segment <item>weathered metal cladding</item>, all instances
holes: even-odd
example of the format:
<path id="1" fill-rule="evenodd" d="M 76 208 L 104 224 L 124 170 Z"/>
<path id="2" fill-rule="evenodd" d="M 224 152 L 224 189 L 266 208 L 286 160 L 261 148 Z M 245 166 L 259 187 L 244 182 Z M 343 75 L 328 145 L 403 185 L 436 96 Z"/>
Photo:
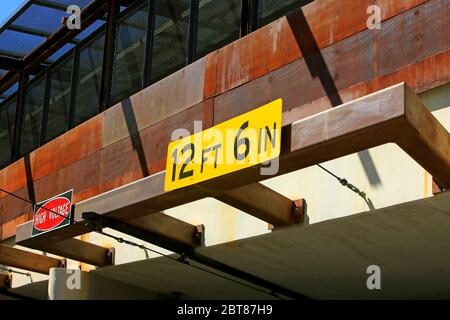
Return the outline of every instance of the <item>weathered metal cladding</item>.
<path id="1" fill-rule="evenodd" d="M 36 181 L 58 170 L 74 163 L 93 153 L 101 148 L 101 135 L 103 128 L 103 114 L 99 114 L 46 144 L 35 151 L 36 155 L 35 165 L 36 169 L 33 176 Z"/>
<path id="2" fill-rule="evenodd" d="M 314 58 L 312 62 L 308 59 L 302 58 L 269 73 L 234 89 L 230 90 L 215 98 L 215 123 L 219 123 L 246 111 L 250 110 L 279 97 L 283 98 L 283 110 L 287 111 L 295 107 L 309 103 L 324 96 L 339 95 L 339 90 L 376 78 L 378 74 L 384 75 L 386 69 L 392 73 L 404 66 L 420 61 L 432 55 L 448 50 L 450 46 L 450 39 L 444 40 L 438 37 L 431 37 L 427 39 L 420 37 L 421 32 L 418 28 L 411 36 L 411 30 L 406 28 L 396 29 L 392 27 L 384 27 L 383 23 L 383 30 L 377 31 L 365 30 L 321 50 L 321 55 Z M 441 32 L 446 31 L 450 35 L 450 22 L 442 12 L 439 1 L 430 2 L 395 17 L 388 21 L 392 21 L 391 25 L 398 25 L 405 21 L 417 27 L 422 25 L 422 21 L 416 17 L 415 11 L 427 11 L 427 27 Z M 399 48 L 407 47 L 412 44 L 408 43 L 418 36 L 426 47 L 428 56 L 421 54 L 410 55 L 405 57 L 398 53 Z M 374 48 L 381 48 L 380 42 L 386 39 L 394 38 L 396 44 L 390 53 L 385 50 L 376 54 Z M 415 88 L 417 83 L 408 83 Z M 333 105 L 342 103 L 342 97 L 338 102 Z M 396 83 L 406 80 L 401 78 Z M 327 80 L 331 81 L 332 85 L 327 84 Z M 396 58 L 398 54 L 402 58 Z"/>
<path id="3" fill-rule="evenodd" d="M 450 6 L 447 1 L 431 0 L 423 4 L 400 15 L 382 23 L 381 29 L 375 33 L 378 56 L 378 75 L 383 75 L 391 73 L 402 66 L 413 62 L 422 60 L 428 56 L 450 49 L 450 43 Z"/>
<path id="4" fill-rule="evenodd" d="M 99 170 L 100 156 L 101 156 L 100 151 L 97 151 L 84 158 L 49 175 L 39 180 L 35 183 L 36 201 L 41 201 L 60 193 L 74 188 L 74 203 L 93 196 L 98 195 L 98 189 L 100 174 Z"/>
<path id="5" fill-rule="evenodd" d="M 100 152 L 98 151 L 70 165 L 53 172 L 50 174 L 14 192 L 16 195 L 26 199 L 32 199 L 37 202 L 42 201 L 55 195 L 71 189 L 76 190 L 74 197 L 74 202 L 80 201 L 98 194 L 99 182 L 99 178 L 100 174 L 98 168 L 100 161 Z M 13 220 L 25 214 L 32 216 L 32 205 L 24 201 L 9 195 L 5 197 L 2 218 L 3 223 Z"/>
<path id="6" fill-rule="evenodd" d="M 1 239 L 6 239 L 11 237 L 15 235 L 16 233 L 16 226 L 24 223 L 33 219 L 31 218 L 33 217 L 31 213 L 27 213 L 7 222 L 2 223 L 1 228 Z"/>
<path id="7" fill-rule="evenodd" d="M 179 128 L 187 129 L 192 134 L 194 129 L 194 121 L 204 121 L 208 124 L 212 124 L 211 103 L 213 102 L 207 100 L 163 120 L 136 133 L 131 136 L 105 147 L 102 151 L 100 188 L 100 192 L 105 192 L 125 184 L 165 169 L 166 157 L 167 146 L 171 139 L 172 131 Z M 209 113 L 204 113 L 205 109 Z"/>
<path id="8" fill-rule="evenodd" d="M 4 208 L 4 212 L 2 215 L 2 222 L 4 223 L 9 221 L 21 215 L 33 212 L 32 211 L 32 205 L 28 203 L 9 195 L 5 197 Z M 15 194 L 20 197 L 27 199 L 29 198 L 29 193 L 26 186 L 17 190 L 16 190 Z"/>
<path id="9" fill-rule="evenodd" d="M 104 125 L 102 146 L 105 147 L 140 131 L 160 121 L 203 101 L 203 96 L 205 65 L 205 59 L 203 58 L 163 79 L 115 105 L 109 109 L 105 111 Z"/>
<path id="10" fill-rule="evenodd" d="M 367 29 L 367 8 L 374 3 L 368 0 L 354 1 L 341 1 L 328 0 L 313 2 L 303 7 L 301 11 L 293 12 L 289 17 L 284 17 L 233 43 L 220 49 L 214 54 L 218 57 L 211 57 L 206 60 L 207 65 L 205 79 L 216 79 L 216 84 L 211 84 L 208 80 L 205 90 L 205 96 L 210 97 L 213 91 L 217 95 L 243 84 L 295 60 L 303 56 L 289 21 L 296 21 L 306 25 L 319 48 L 324 48 L 363 30 Z M 412 1 L 400 0 L 393 5 L 391 0 L 381 0 L 376 3 L 381 7 L 383 21 L 421 4 L 429 0 L 418 0 Z"/>

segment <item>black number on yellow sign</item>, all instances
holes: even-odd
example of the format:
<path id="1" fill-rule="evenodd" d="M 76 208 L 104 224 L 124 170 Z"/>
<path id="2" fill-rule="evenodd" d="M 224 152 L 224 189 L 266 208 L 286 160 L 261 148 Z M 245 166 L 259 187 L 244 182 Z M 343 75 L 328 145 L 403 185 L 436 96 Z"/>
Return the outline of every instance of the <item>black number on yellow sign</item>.
<path id="1" fill-rule="evenodd" d="M 245 121 L 241 126 L 238 131 L 235 139 L 234 148 L 234 155 L 235 159 L 240 161 L 245 159 L 248 155 L 250 151 L 250 141 L 247 137 L 243 138 L 239 138 L 242 132 L 249 126 L 249 121 Z M 238 149 L 243 143 L 245 146 L 245 150 L 243 153 L 239 153 Z"/>
<path id="2" fill-rule="evenodd" d="M 191 153 L 189 157 L 185 160 L 181 168 L 178 179 L 183 179 L 188 177 L 193 176 L 193 170 L 185 171 L 187 165 L 194 159 L 195 151 L 195 147 L 193 143 L 190 143 L 183 147 L 181 151 L 182 155 L 186 152 L 191 151 Z M 178 161 L 177 160 L 178 150 L 179 149 L 175 148 L 172 154 L 173 161 L 172 180 L 173 181 L 175 181 L 176 177 L 176 166 Z"/>

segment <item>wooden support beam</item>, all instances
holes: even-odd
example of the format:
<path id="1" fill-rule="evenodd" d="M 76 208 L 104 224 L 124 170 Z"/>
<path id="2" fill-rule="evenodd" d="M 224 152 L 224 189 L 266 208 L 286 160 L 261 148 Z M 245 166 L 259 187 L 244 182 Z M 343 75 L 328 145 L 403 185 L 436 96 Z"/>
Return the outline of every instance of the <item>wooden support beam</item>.
<path id="1" fill-rule="evenodd" d="M 158 212 L 150 215 L 127 221 L 126 221 L 129 225 L 140 228 L 140 229 L 157 234 L 163 237 L 178 241 L 193 247 L 204 245 L 204 229 L 203 225 L 197 225 L 199 226 L 192 225 L 183 221 L 167 215 L 161 212 Z"/>
<path id="2" fill-rule="evenodd" d="M 12 276 L 13 275 L 9 274 L 0 273 L 0 289 L 9 289 L 11 288 L 12 280 Z"/>
<path id="3" fill-rule="evenodd" d="M 17 229 L 16 242 L 18 244 L 17 237 L 29 239 L 26 241 L 21 242 L 21 245 L 31 248 L 40 250 L 77 261 L 100 267 L 108 266 L 114 264 L 114 253 L 112 249 L 107 248 L 74 238 L 74 234 L 69 233 L 64 235 L 65 241 L 58 241 L 62 235 L 62 233 L 54 235 L 53 232 L 47 233 L 48 237 L 41 237 L 31 238 L 32 226 L 32 220 L 25 225 L 25 228 Z M 50 240 L 48 239 L 54 239 L 57 241 Z"/>
<path id="4" fill-rule="evenodd" d="M 49 274 L 49 268 L 59 268 L 64 267 L 65 263 L 64 260 L 53 258 L 38 254 L 3 245 L 0 245 L 0 263 L 7 266 L 26 270 L 44 274 Z"/>
<path id="5" fill-rule="evenodd" d="M 293 123 L 283 127 L 279 170 L 276 175 L 280 175 L 381 145 L 388 143 L 396 143 L 431 174 L 447 189 L 450 185 L 450 135 L 442 125 L 431 114 L 410 89 L 403 83 L 396 85 Z M 194 185 L 168 192 L 164 191 L 165 171 L 158 173 L 78 204 L 75 209 L 75 220 L 80 221 L 82 213 L 90 211 L 122 219 L 127 221 L 207 197 L 261 181 L 269 177 L 260 175 L 260 165 L 225 175 Z M 88 232 L 90 230 L 79 225 L 71 225 L 33 239 L 21 236 L 26 224 L 18 226 L 16 240 L 20 244 L 41 241 L 61 241 Z"/>
<path id="6" fill-rule="evenodd" d="M 294 201 L 259 183 L 253 183 L 255 184 L 248 185 L 221 193 L 215 197 L 216 199 L 240 210 L 248 213 L 277 227 L 281 227 L 300 223 L 302 217 L 296 214 L 296 207 Z"/>

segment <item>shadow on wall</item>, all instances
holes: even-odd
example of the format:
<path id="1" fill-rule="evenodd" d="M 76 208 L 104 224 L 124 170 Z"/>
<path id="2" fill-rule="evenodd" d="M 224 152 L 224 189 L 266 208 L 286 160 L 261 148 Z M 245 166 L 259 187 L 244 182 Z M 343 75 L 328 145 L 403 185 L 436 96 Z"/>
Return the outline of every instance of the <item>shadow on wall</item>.
<path id="1" fill-rule="evenodd" d="M 121 106 L 123 111 L 127 127 L 128 132 L 132 143 L 133 149 L 136 150 L 141 168 L 143 177 L 149 176 L 149 172 L 141 139 L 139 133 L 137 122 L 132 106 L 130 98 L 127 98 L 121 102 Z"/>
<path id="2" fill-rule="evenodd" d="M 299 8 L 291 14 L 286 17 L 298 46 L 302 53 L 306 64 L 310 73 L 313 78 L 319 78 L 322 86 L 323 87 L 330 102 L 333 107 L 343 104 L 343 101 L 334 82 L 333 78 L 325 61 L 304 14 L 303 9 Z M 377 186 L 381 185 L 381 181 L 373 160 L 368 150 L 358 153 L 358 155 L 370 184 L 373 186 Z M 370 201 L 369 207 L 373 207 Z"/>

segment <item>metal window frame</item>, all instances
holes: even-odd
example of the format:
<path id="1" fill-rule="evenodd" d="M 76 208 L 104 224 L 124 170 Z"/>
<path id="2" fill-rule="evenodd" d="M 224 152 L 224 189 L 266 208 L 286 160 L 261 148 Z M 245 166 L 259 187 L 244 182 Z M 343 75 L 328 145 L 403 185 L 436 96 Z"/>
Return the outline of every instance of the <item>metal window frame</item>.
<path id="1" fill-rule="evenodd" d="M 104 36 L 106 42 L 106 25 L 100 27 L 93 32 L 75 47 L 71 50 L 74 50 L 74 58 L 77 64 L 72 73 L 72 80 L 71 103 L 71 109 L 69 115 L 69 130 L 81 124 L 75 121 L 75 117 L 77 105 L 76 99 L 77 95 L 79 75 L 80 73 L 80 55 L 82 51 L 88 47 L 100 37 Z M 103 111 L 101 110 L 102 95 L 102 87 L 103 79 L 101 79 L 98 106 L 97 114 Z M 102 59 L 102 76 L 103 72 L 104 59 Z M 105 41 L 103 44 L 103 54 L 105 51 Z"/>
<path id="2" fill-rule="evenodd" d="M 143 88 L 147 87 L 147 86 L 151 85 L 151 78 L 153 55 L 153 47 L 155 27 L 156 5 L 156 0 L 149 0 L 148 3 L 147 27 L 146 44 L 144 62 Z"/>
<path id="3" fill-rule="evenodd" d="M 42 117 L 43 119 L 45 110 L 46 102 L 47 82 L 48 81 L 47 76 L 47 70 L 45 70 L 39 73 L 25 85 L 24 92 L 26 96 L 27 92 L 35 83 L 43 80 L 44 84 L 44 92 L 42 112 L 43 112 Z M 24 106 L 22 117 L 22 125 L 19 138 L 20 142 L 18 146 L 18 153 L 19 151 L 18 157 L 20 158 L 29 153 L 33 151 L 42 145 L 41 140 L 41 135 L 39 138 L 39 142 L 37 147 L 30 150 L 26 152 L 21 152 L 24 124 L 23 119 L 24 121 L 25 111 L 26 99 L 24 96 L 24 103 L 23 108 Z M 42 131 L 43 129 L 42 124 L 42 120 L 41 118 L 40 129 L 40 133 L 42 136 Z"/>
<path id="4" fill-rule="evenodd" d="M 29 80 L 29 74 L 25 71 L 21 71 L 19 74 L 19 84 L 17 98 L 15 118 L 15 122 L 13 139 L 12 148 L 11 162 L 18 160 L 20 156 L 20 146 L 22 129 L 24 109 L 24 102 L 25 92 L 26 86 Z"/>
<path id="5" fill-rule="evenodd" d="M 105 84 L 102 79 L 102 86 L 104 85 L 109 85 L 109 88 L 106 86 L 105 97 L 104 96 L 105 101 L 103 102 L 105 106 L 100 112 L 105 110 L 110 107 L 115 101 L 113 100 L 112 83 L 114 76 L 114 71 L 115 61 L 114 57 L 116 53 L 117 47 L 116 48 L 118 32 L 120 25 L 122 21 L 127 19 L 129 16 L 146 7 L 146 5 L 149 10 L 149 2 L 155 2 L 155 0 L 146 0 L 143 2 L 139 0 L 136 0 L 121 12 L 117 13 L 113 20 L 114 32 L 114 36 L 112 40 L 110 40 L 108 45 L 111 46 L 110 54 L 112 59 L 111 60 L 111 65 L 109 69 L 111 74 L 110 78 L 106 79 L 109 84 Z M 147 53 L 148 37 L 149 37 L 148 30 L 149 11 L 147 9 L 147 17 L 146 40 L 146 45 L 144 49 L 144 68 L 142 76 L 142 81 L 139 89 L 142 90 L 145 86 L 146 80 L 145 75 L 146 71 L 146 61 L 149 54 Z M 151 68 L 151 64 L 150 66 L 147 68 Z"/>
<path id="6" fill-rule="evenodd" d="M 14 99 L 16 103 L 12 104 L 15 105 L 14 115 L 14 119 L 13 120 L 15 126 L 15 122 L 17 110 L 17 103 L 18 91 L 15 92 L 0 103 L 0 110 L 5 109 L 12 106 L 11 105 Z M 9 161 L 2 165 L 0 163 L 0 169 L 5 167 L 11 164 L 13 160 L 12 158 L 13 152 L 12 152 L 14 137 L 14 131 L 13 133 L 12 131 L 13 135 L 10 139 L 10 146 L 11 148 L 9 156 Z M 16 128 L 12 129 L 15 130 L 15 129 Z"/>

